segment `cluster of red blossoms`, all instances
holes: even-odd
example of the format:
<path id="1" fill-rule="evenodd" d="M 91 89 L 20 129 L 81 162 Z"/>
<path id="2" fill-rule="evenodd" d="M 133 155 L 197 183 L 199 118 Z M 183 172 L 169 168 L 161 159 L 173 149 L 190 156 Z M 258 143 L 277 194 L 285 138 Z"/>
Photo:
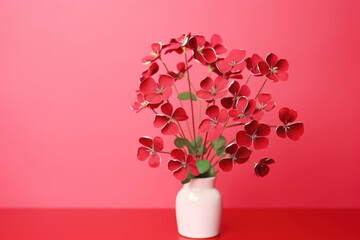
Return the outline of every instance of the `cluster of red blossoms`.
<path id="1" fill-rule="evenodd" d="M 227 55 L 223 56 L 227 51 L 220 36 L 215 34 L 208 42 L 204 36 L 188 34 L 171 39 L 167 44 L 155 43 L 151 45 L 151 54 L 143 58 L 143 63 L 150 65 L 141 73 L 139 90 L 137 92 L 137 101 L 130 107 L 137 112 L 147 108 L 155 113 L 154 127 L 161 128 L 161 133 L 165 135 L 171 135 L 175 137 L 174 144 L 176 148 L 169 152 L 163 151 L 165 141 L 160 137 L 142 137 L 138 140 L 143 146 L 138 149 L 137 158 L 142 161 L 148 160 L 150 167 L 159 167 L 161 163 L 160 154 L 169 154 L 171 157 L 167 164 L 168 168 L 177 179 L 185 183 L 192 178 L 201 177 L 211 177 L 217 174 L 216 166 L 225 171 L 230 171 L 235 164 L 254 163 L 255 175 L 263 177 L 269 173 L 269 165 L 274 163 L 273 159 L 266 157 L 258 161 L 251 161 L 252 150 L 260 150 L 269 147 L 269 136 L 273 127 L 278 137 L 298 140 L 304 133 L 303 123 L 296 121 L 297 111 L 284 107 L 279 110 L 279 118 L 281 124 L 269 125 L 260 121 L 265 113 L 272 111 L 276 105 L 269 93 L 263 92 L 264 87 L 267 82 L 287 81 L 288 77 L 287 71 L 289 67 L 287 60 L 278 58 L 274 53 L 268 54 L 264 59 L 256 53 L 249 57 L 244 49 L 232 49 Z M 195 61 L 209 68 L 209 74 L 200 82 L 200 86 L 196 87 L 190 80 L 190 63 Z M 171 53 L 182 54 L 184 60 L 178 63 L 174 71 L 170 70 L 163 60 L 163 56 Z M 261 87 L 253 96 L 248 84 L 252 76 L 259 79 L 264 79 Z M 232 141 L 227 141 L 222 134 L 229 128 L 236 133 Z M 179 92 L 176 86 L 179 80 L 187 82 L 188 88 L 183 92 Z M 195 116 L 204 114 L 203 118 L 195 125 Z M 199 114 L 194 114 L 194 104 L 199 104 Z M 180 107 L 174 107 L 169 100 L 177 100 Z M 155 77 L 160 68 L 159 63 L 163 66 L 164 72 Z M 190 104 L 190 115 L 184 108 L 184 104 Z M 247 68 L 248 76 L 244 81 L 243 76 Z M 206 106 L 205 110 L 201 113 L 202 105 Z M 188 133 L 184 132 L 187 126 Z M 175 94 L 175 98 L 170 98 Z"/>

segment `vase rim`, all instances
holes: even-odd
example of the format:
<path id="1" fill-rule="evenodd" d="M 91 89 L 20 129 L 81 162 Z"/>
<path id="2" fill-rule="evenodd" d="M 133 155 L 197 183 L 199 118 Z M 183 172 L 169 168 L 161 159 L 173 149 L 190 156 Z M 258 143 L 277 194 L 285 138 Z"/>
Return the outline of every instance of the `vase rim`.
<path id="1" fill-rule="evenodd" d="M 216 177 L 215 176 L 213 177 L 200 178 L 196 178 L 190 179 L 191 180 L 187 183 L 183 185 L 192 188 L 212 188 L 216 185 L 215 184 Z"/>

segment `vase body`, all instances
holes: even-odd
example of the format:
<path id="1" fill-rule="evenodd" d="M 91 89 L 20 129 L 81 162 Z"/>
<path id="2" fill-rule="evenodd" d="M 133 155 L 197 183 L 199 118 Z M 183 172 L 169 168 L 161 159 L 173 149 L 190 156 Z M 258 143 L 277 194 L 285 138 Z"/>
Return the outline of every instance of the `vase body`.
<path id="1" fill-rule="evenodd" d="M 178 193 L 176 199 L 176 217 L 179 234 L 186 237 L 195 238 L 207 238 L 217 236 L 220 232 L 220 228 L 222 212 L 222 200 L 220 192 L 215 187 L 215 177 L 211 177 L 209 178 L 199 178 L 191 179 L 189 183 L 184 184 L 182 189 Z"/>

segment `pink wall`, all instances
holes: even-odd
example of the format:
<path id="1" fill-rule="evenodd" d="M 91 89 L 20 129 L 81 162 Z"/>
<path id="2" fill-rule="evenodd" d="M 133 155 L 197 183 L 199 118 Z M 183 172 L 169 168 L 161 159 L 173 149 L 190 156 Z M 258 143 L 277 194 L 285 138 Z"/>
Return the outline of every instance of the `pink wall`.
<path id="1" fill-rule="evenodd" d="M 220 33 L 229 49 L 238 47 L 264 55 L 271 51 L 290 60 L 289 82 L 267 85 L 266 90 L 273 93 L 279 107 L 289 106 L 298 110 L 300 119 L 305 123 L 305 134 L 298 143 L 273 137 L 271 147 L 256 154 L 255 159 L 265 156 L 272 156 L 276 161 L 269 175 L 262 179 L 253 176 L 252 165 L 248 164 L 236 168 L 228 174 L 221 173 L 217 184 L 223 194 L 225 207 L 360 207 L 359 98 L 360 85 L 358 76 L 360 47 L 359 17 L 360 1 L 169 1 L 97 1 L 79 0 L 59 1 L 37 0 L 30 1 L 14 0 L 0 2 L 0 207 L 173 207 L 176 193 L 181 186 L 165 167 L 165 158 L 160 169 L 152 169 L 136 159 L 137 140 L 142 135 L 159 136 L 160 131 L 152 127 L 153 114 L 149 112 L 133 113 L 129 108 L 135 98 L 134 90 L 138 87 L 138 77 L 142 70 L 141 58 L 149 52 L 149 45 L 156 41 L 163 41 L 189 31 L 210 37 L 212 33 Z M 257 89 L 259 82 L 253 81 L 251 85 Z"/>

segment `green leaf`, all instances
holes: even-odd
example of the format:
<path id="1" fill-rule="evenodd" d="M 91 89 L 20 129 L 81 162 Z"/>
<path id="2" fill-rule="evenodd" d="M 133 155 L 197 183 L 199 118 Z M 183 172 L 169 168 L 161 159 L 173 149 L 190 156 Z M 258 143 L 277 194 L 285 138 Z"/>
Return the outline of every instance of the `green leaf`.
<path id="1" fill-rule="evenodd" d="M 205 154 L 207 151 L 207 149 L 202 144 L 203 139 L 202 138 L 201 136 L 198 136 L 195 141 L 196 141 L 196 143 L 197 151 L 196 151 L 195 146 L 195 142 L 190 142 L 190 146 L 188 146 L 189 151 L 191 154 L 195 154 L 196 152 L 199 153 L 201 155 Z"/>
<path id="2" fill-rule="evenodd" d="M 212 146 L 216 154 L 216 155 L 220 156 L 224 156 L 226 155 L 224 151 L 226 146 L 225 147 L 226 141 L 226 140 L 223 136 L 219 136 L 218 139 L 212 142 L 211 143 Z"/>
<path id="3" fill-rule="evenodd" d="M 202 178 L 213 177 L 217 174 L 216 173 L 213 166 L 212 167 L 211 163 L 209 169 L 205 172 L 204 173 L 200 173 L 197 177 L 198 178 Z"/>
<path id="4" fill-rule="evenodd" d="M 193 147 L 192 144 L 189 146 L 187 146 L 190 154 L 195 154 L 196 153 L 194 145 Z"/>
<path id="5" fill-rule="evenodd" d="M 179 148 L 183 148 L 181 147 L 185 146 L 189 147 L 191 145 L 189 140 L 185 138 L 176 138 L 174 142 L 175 146 Z"/>
<path id="6" fill-rule="evenodd" d="M 198 169 L 200 174 L 202 174 L 209 170 L 210 166 L 211 166 L 210 162 L 206 159 L 203 159 L 198 161 L 197 160 L 196 165 Z"/>
<path id="7" fill-rule="evenodd" d="M 183 92 L 179 94 L 178 97 L 180 100 L 189 100 L 190 98 L 190 93 L 188 92 Z M 196 101 L 197 99 L 196 97 L 192 92 L 191 95 L 192 100 Z"/>
<path id="8" fill-rule="evenodd" d="M 183 184 L 187 184 L 186 183 L 190 182 L 191 178 L 192 179 L 196 177 L 192 174 L 191 173 L 188 169 L 188 174 L 186 179 L 180 182 Z"/>
<path id="9" fill-rule="evenodd" d="M 216 152 L 216 155 L 221 156 L 225 156 L 226 155 L 225 150 L 226 146 L 224 146 L 220 147 Z"/>
<path id="10" fill-rule="evenodd" d="M 190 179 L 186 178 L 185 180 L 181 181 L 182 184 L 186 184 L 186 183 L 190 182 Z"/>
<path id="11" fill-rule="evenodd" d="M 202 155 L 206 154 L 207 150 L 207 149 L 204 145 L 200 145 L 202 146 L 198 147 L 198 152 L 201 156 Z"/>
<path id="12" fill-rule="evenodd" d="M 201 136 L 198 136 L 195 141 L 196 141 L 197 146 L 201 146 L 202 142 L 202 140 L 203 140 Z"/>

